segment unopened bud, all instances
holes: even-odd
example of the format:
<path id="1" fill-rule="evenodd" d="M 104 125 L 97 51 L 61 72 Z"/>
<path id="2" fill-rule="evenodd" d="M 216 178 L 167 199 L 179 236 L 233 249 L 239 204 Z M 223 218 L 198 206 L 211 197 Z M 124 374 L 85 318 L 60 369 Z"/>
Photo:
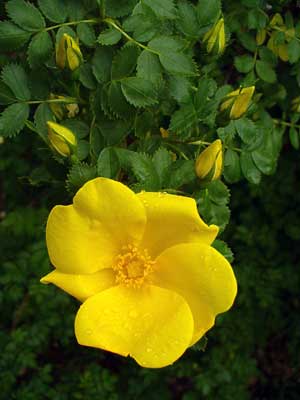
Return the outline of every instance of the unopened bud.
<path id="1" fill-rule="evenodd" d="M 52 121 L 47 121 L 48 131 L 48 138 L 52 147 L 61 155 L 65 157 L 71 156 L 74 152 L 76 148 L 77 142 L 76 138 L 73 132 L 69 129 L 59 124 Z"/>
<path id="2" fill-rule="evenodd" d="M 274 32 L 271 36 L 267 44 L 267 47 L 277 56 L 283 61 L 288 61 L 289 57 L 288 58 L 287 44 L 283 43 L 279 44 L 277 44 L 275 38 L 276 33 Z"/>
<path id="3" fill-rule="evenodd" d="M 62 120 L 65 116 L 66 113 L 65 104 L 60 102 L 49 102 L 49 106 L 51 110 L 57 119 Z M 52 93 L 50 95 L 50 99 L 53 100 L 62 100 L 66 99 L 64 96 L 56 95 Z"/>
<path id="4" fill-rule="evenodd" d="M 213 50 L 218 54 L 219 54 L 223 53 L 225 46 L 225 36 L 224 19 L 220 18 L 210 30 L 204 35 L 203 42 L 207 42 L 207 52 L 209 53 L 213 51 Z"/>
<path id="5" fill-rule="evenodd" d="M 63 34 L 57 46 L 56 51 L 56 63 L 61 69 L 68 68 L 73 71 L 79 67 L 83 60 L 83 57 L 80 48 L 78 44 L 74 38 L 67 34 Z"/>
<path id="6" fill-rule="evenodd" d="M 219 138 L 212 143 L 203 151 L 200 154 L 196 159 L 195 168 L 196 175 L 202 180 L 212 181 L 217 179 L 221 176 L 222 170 L 223 160 L 222 143 Z"/>
<path id="7" fill-rule="evenodd" d="M 266 29 L 262 29 L 258 31 L 256 35 L 256 42 L 258 46 L 262 45 L 265 41 L 267 32 Z"/>
<path id="8" fill-rule="evenodd" d="M 292 100 L 292 111 L 299 113 L 300 113 L 300 96 L 297 97 Z"/>
<path id="9" fill-rule="evenodd" d="M 255 90 L 255 86 L 238 89 L 229 93 L 225 98 L 221 105 L 220 110 L 223 111 L 231 109 L 229 115 L 230 119 L 237 119 L 241 117 L 248 109 L 253 95 Z"/>
<path id="10" fill-rule="evenodd" d="M 169 136 L 169 134 L 168 130 L 167 130 L 162 127 L 160 127 L 160 131 L 162 138 L 168 138 Z"/>

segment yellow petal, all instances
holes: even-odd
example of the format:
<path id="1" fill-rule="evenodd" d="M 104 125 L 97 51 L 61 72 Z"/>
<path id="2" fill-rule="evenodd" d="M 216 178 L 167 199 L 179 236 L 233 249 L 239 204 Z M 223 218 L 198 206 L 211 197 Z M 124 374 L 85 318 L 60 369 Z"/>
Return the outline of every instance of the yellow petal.
<path id="1" fill-rule="evenodd" d="M 74 206 L 79 212 L 93 220 L 97 221 L 103 225 L 119 248 L 128 244 L 138 244 L 142 237 L 144 232 L 146 221 L 146 212 L 142 202 L 136 194 L 126 186 L 119 182 L 105 178 L 97 178 L 88 182 L 78 191 L 73 200 Z"/>
<path id="2" fill-rule="evenodd" d="M 250 104 L 253 95 L 255 90 L 255 86 L 251 86 L 251 87 L 242 88 L 239 95 L 238 96 L 234 102 L 230 112 L 230 118 L 233 119 L 237 119 L 241 117 L 247 110 Z"/>
<path id="3" fill-rule="evenodd" d="M 287 62 L 289 59 L 288 53 L 287 46 L 286 44 L 282 44 L 278 46 L 278 54 L 281 60 L 285 62 Z"/>
<path id="4" fill-rule="evenodd" d="M 195 329 L 192 343 L 199 339 L 213 324 L 215 316 L 220 313 L 227 311 L 232 305 L 237 292 L 237 286 L 235 277 L 232 269 L 226 258 L 213 248 L 204 244 L 183 244 L 172 247 L 168 249 L 157 258 L 155 271 L 153 275 L 153 284 L 176 292 L 182 296 L 188 303 L 192 311 L 194 318 Z"/>
<path id="5" fill-rule="evenodd" d="M 58 270 L 65 273 L 84 274 L 89 274 L 111 266 L 113 258 L 118 254 L 119 249 L 113 237 L 107 230 L 105 225 L 99 221 L 91 219 L 83 213 L 79 213 L 72 204 L 69 206 L 57 206 L 53 208 L 48 218 L 46 230 L 46 239 L 49 256 L 52 263 Z"/>
<path id="6" fill-rule="evenodd" d="M 90 298 L 81 305 L 75 320 L 75 331 L 78 342 L 82 345 L 96 347 L 126 356 L 130 354 L 142 367 L 158 368 L 171 364 L 180 357 L 189 345 L 192 337 L 194 327 L 192 314 L 189 307 L 182 297 L 171 291 L 153 286 L 147 286 L 137 290 L 117 286 L 104 291 Z"/>
<path id="7" fill-rule="evenodd" d="M 212 171 L 216 171 L 216 163 L 218 158 L 218 169 L 217 173 L 221 173 L 221 169 L 219 172 L 220 161 L 221 159 L 221 167 L 222 165 L 222 143 L 219 138 L 212 143 L 204 150 L 200 153 L 196 160 L 195 165 L 195 171 L 197 176 L 201 179 L 207 178 Z M 217 178 L 212 178 L 215 179 Z"/>
<path id="8" fill-rule="evenodd" d="M 218 227 L 214 225 L 208 226 L 199 216 L 195 200 L 191 198 L 164 193 L 150 192 L 142 192 L 137 195 L 144 204 L 147 214 L 147 222 L 145 232 L 142 241 L 142 247 L 147 249 L 152 257 L 156 257 L 160 252 L 173 245 L 185 242 L 200 242 L 208 244 L 212 243 L 218 232 Z"/>
<path id="9" fill-rule="evenodd" d="M 115 282 L 115 276 L 113 270 L 110 268 L 99 271 L 93 274 L 84 275 L 80 274 L 67 274 L 60 272 L 57 270 L 52 271 L 41 279 L 41 283 L 47 284 L 51 283 L 57 286 L 80 301 L 84 301 L 88 298 L 112 286 L 114 286 Z"/>
<path id="10" fill-rule="evenodd" d="M 67 57 L 68 65 L 71 71 L 72 71 L 78 68 L 80 64 L 80 60 L 76 52 L 70 47 L 68 47 L 67 50 Z"/>

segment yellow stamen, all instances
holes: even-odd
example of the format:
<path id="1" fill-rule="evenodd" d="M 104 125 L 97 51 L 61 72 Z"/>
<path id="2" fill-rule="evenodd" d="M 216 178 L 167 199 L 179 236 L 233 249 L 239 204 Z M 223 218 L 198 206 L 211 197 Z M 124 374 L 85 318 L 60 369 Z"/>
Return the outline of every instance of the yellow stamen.
<path id="1" fill-rule="evenodd" d="M 149 276 L 153 271 L 153 266 L 155 262 L 151 260 L 151 258 L 148 253 L 146 249 L 141 250 L 130 244 L 122 247 L 122 251 L 116 258 L 112 268 L 116 273 L 115 277 L 117 284 L 122 284 L 128 287 L 139 288 L 146 280 L 149 284 Z"/>

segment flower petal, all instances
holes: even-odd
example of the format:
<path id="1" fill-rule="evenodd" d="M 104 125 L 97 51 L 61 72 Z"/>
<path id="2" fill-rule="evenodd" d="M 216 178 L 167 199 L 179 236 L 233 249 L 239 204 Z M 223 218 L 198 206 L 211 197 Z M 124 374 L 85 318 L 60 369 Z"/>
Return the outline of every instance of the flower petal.
<path id="1" fill-rule="evenodd" d="M 167 248 L 180 243 L 189 242 L 201 242 L 207 244 L 211 244 L 217 235 L 218 231 L 218 227 L 214 225 L 208 226 L 201 218 L 198 213 L 196 203 L 194 199 L 182 196 L 173 195 L 165 193 L 146 192 L 142 192 L 137 195 L 144 204 L 147 214 L 147 223 L 146 228 L 142 242 L 142 246 L 148 249 L 149 253 L 154 257 Z"/>
<path id="2" fill-rule="evenodd" d="M 104 226 L 99 221 L 91 219 L 82 214 L 78 213 L 72 205 L 68 206 L 57 206 L 53 208 L 48 218 L 46 230 L 46 238 L 48 251 L 51 262 L 59 271 L 66 273 L 73 273 L 86 274 L 93 273 L 101 269 L 110 267 L 114 256 L 118 253 L 118 247 Z"/>
<path id="3" fill-rule="evenodd" d="M 146 220 L 146 214 L 142 203 L 135 193 L 122 183 L 106 178 L 97 178 L 88 182 L 78 191 L 73 200 L 75 209 L 91 218 L 100 222 L 118 245 L 121 246 L 131 243 L 138 243 L 142 236 L 145 228 Z"/>
<path id="4" fill-rule="evenodd" d="M 90 298 L 81 305 L 75 320 L 75 331 L 78 342 L 83 345 L 100 348 L 126 356 L 131 355 L 142 367 L 159 368 L 170 364 L 180 357 L 189 345 L 193 334 L 194 325 L 192 314 L 189 307 L 182 297 L 174 292 L 154 286 L 147 286 L 140 289 L 135 289 L 118 286 L 106 290 Z"/>
<path id="5" fill-rule="evenodd" d="M 232 269 L 226 258 L 213 248 L 204 244 L 181 244 L 170 248 L 163 252 L 156 260 L 156 269 L 153 275 L 153 284 L 176 292 L 182 296 L 188 303 L 192 311 L 194 317 L 195 327 L 193 343 L 199 339 L 214 323 L 215 316 L 220 313 L 227 311 L 232 305 L 237 292 L 237 283 Z"/>
<path id="6" fill-rule="evenodd" d="M 114 286 L 115 282 L 115 278 L 113 270 L 111 268 L 107 268 L 92 274 L 66 274 L 55 270 L 45 276 L 41 280 L 41 282 L 47 284 L 51 283 L 57 286 L 69 294 L 73 296 L 82 302 L 88 298 L 110 287 Z"/>

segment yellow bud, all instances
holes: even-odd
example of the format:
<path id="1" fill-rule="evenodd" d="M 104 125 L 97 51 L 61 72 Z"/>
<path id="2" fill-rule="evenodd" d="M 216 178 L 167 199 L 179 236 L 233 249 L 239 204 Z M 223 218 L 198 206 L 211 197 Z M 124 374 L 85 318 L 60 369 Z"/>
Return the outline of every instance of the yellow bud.
<path id="1" fill-rule="evenodd" d="M 58 66 L 62 69 L 68 67 L 72 71 L 78 68 L 83 61 L 83 57 L 79 46 L 73 37 L 67 34 L 63 34 L 57 46 L 56 51 L 56 62 Z"/>
<path id="2" fill-rule="evenodd" d="M 299 113 L 300 113 L 300 96 L 297 97 L 292 100 L 292 111 Z"/>
<path id="3" fill-rule="evenodd" d="M 207 42 L 207 51 L 208 53 L 213 52 L 214 48 L 217 54 L 221 54 L 224 50 L 225 46 L 225 36 L 224 19 L 220 18 L 210 30 L 204 35 L 203 42 Z"/>
<path id="4" fill-rule="evenodd" d="M 212 143 L 203 151 L 200 154 L 197 158 L 195 164 L 195 171 L 197 176 L 202 180 L 214 180 L 218 179 L 221 175 L 222 171 L 223 160 L 222 143 L 219 138 Z"/>
<path id="5" fill-rule="evenodd" d="M 68 118 L 74 118 L 79 112 L 79 107 L 77 103 L 70 103 L 72 104 L 68 104 L 67 103 L 66 108 L 68 112 Z"/>
<path id="6" fill-rule="evenodd" d="M 285 44 L 286 43 L 277 45 L 275 42 L 275 33 L 273 33 L 270 38 L 267 44 L 267 47 L 278 57 L 283 61 L 285 62 L 288 61 L 289 57 L 288 56 L 287 45 Z"/>
<path id="7" fill-rule="evenodd" d="M 284 22 L 282 16 L 278 13 L 276 13 L 272 18 L 269 25 L 272 27 L 277 26 L 283 26 L 284 24 Z"/>
<path id="8" fill-rule="evenodd" d="M 225 98 L 220 107 L 220 110 L 223 111 L 230 109 L 230 113 L 229 115 L 230 119 L 237 119 L 241 117 L 247 110 L 250 104 L 253 95 L 255 90 L 255 86 L 238 89 L 229 93 Z"/>
<path id="9" fill-rule="evenodd" d="M 76 137 L 72 131 L 65 127 L 59 124 L 52 121 L 47 121 L 48 131 L 48 138 L 52 147 L 61 155 L 65 157 L 69 157 L 74 151 L 76 147 L 77 143 Z"/>
<path id="10" fill-rule="evenodd" d="M 65 115 L 65 104 L 63 103 L 57 102 L 59 103 L 51 102 L 50 101 L 49 106 L 50 108 L 53 113 L 57 119 L 63 119 Z M 67 98 L 65 97 L 60 95 L 56 95 L 52 93 L 50 95 L 50 99 L 53 100 L 57 99 L 62 100 Z"/>
<path id="11" fill-rule="evenodd" d="M 262 29 L 258 31 L 256 35 L 256 42 L 258 46 L 262 45 L 264 42 L 266 38 L 266 29 Z"/>
<path id="12" fill-rule="evenodd" d="M 169 136 L 169 134 L 168 130 L 167 130 L 162 127 L 160 127 L 160 131 L 162 138 L 168 138 Z"/>

